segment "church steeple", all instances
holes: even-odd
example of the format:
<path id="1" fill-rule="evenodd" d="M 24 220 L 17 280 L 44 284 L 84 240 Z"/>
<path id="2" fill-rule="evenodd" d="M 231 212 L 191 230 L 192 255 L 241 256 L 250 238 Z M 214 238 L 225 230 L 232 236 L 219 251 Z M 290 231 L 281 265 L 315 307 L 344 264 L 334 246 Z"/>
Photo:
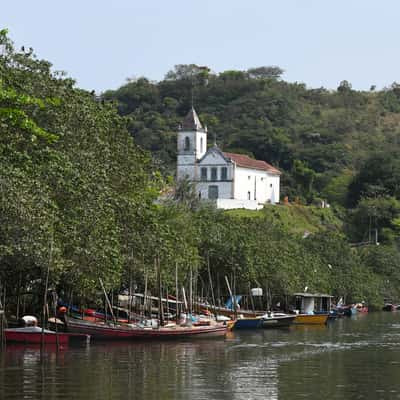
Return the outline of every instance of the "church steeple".
<path id="1" fill-rule="evenodd" d="M 181 129 L 181 130 L 188 131 L 203 131 L 204 133 L 204 129 L 196 112 L 194 108 L 195 107 L 192 107 L 182 122 Z"/>
<path id="2" fill-rule="evenodd" d="M 194 108 L 192 106 L 188 113 L 182 122 L 177 135 L 177 178 L 180 179 L 187 177 L 192 180 L 198 179 L 197 166 L 197 162 L 203 157 L 207 150 L 207 128 L 202 125 L 198 116 Z"/>

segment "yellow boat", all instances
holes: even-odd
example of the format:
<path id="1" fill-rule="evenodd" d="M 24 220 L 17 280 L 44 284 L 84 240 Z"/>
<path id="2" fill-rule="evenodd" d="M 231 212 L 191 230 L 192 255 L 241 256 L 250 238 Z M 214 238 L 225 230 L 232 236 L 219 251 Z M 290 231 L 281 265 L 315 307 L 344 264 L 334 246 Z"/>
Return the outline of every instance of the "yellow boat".
<path id="1" fill-rule="evenodd" d="M 294 293 L 295 307 L 298 313 L 293 323 L 296 324 L 319 325 L 323 325 L 327 323 L 328 318 L 331 307 L 331 298 L 333 297 L 327 294 L 315 293 L 308 293 L 306 292 L 302 293 Z"/>
<path id="2" fill-rule="evenodd" d="M 313 314 L 315 315 L 309 314 L 301 314 L 297 315 L 293 323 L 296 324 L 306 324 L 321 325 L 326 324 L 328 318 L 328 314 Z"/>

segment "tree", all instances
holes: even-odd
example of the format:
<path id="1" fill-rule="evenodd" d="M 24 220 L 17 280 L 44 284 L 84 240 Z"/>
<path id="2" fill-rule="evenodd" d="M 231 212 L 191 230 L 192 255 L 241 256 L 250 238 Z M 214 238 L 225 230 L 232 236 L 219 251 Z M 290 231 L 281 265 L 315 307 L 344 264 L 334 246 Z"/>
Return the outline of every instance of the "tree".
<path id="1" fill-rule="evenodd" d="M 284 72 L 284 70 L 277 66 L 261 66 L 263 67 L 252 68 L 247 70 L 248 74 L 249 74 L 250 78 L 259 79 L 279 79 Z"/>

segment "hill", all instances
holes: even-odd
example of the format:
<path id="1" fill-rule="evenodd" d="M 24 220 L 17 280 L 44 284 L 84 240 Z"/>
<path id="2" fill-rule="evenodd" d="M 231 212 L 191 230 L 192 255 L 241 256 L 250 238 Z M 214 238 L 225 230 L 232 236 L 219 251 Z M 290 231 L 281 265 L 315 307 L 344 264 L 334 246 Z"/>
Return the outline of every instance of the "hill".
<path id="1" fill-rule="evenodd" d="M 177 128 L 190 106 L 193 94 L 195 106 L 203 123 L 208 126 L 210 141 L 216 135 L 219 146 L 226 151 L 240 152 L 271 163 L 284 171 L 282 179 L 282 196 L 298 197 L 306 204 L 316 197 L 324 197 L 332 203 L 346 205 L 348 185 L 366 160 L 376 152 L 395 152 L 399 150 L 400 114 L 400 85 L 394 84 L 382 91 L 354 91 L 349 82 L 343 80 L 335 91 L 329 91 L 323 88 L 308 88 L 302 83 L 289 83 L 280 79 L 281 70 L 276 67 L 253 68 L 247 71 L 226 71 L 216 75 L 206 68 L 193 65 L 177 65 L 161 82 L 152 82 L 143 77 L 129 82 L 117 90 L 104 92 L 103 99 L 116 102 L 120 114 L 130 118 L 129 130 L 138 144 L 152 153 L 166 174 L 173 174 L 175 169 Z"/>

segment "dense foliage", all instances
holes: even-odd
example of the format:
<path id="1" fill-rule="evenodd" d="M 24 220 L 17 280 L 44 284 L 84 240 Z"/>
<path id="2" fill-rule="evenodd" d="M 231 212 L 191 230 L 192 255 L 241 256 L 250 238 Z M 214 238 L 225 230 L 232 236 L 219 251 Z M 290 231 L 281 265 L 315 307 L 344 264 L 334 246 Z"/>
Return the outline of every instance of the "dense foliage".
<path id="1" fill-rule="evenodd" d="M 53 71 L 49 62 L 37 59 L 31 50 L 16 51 L 4 30 L 0 34 L 0 284 L 11 305 L 24 293 L 31 301 L 40 303 L 48 270 L 50 286 L 61 295 L 86 304 L 102 303 L 99 278 L 103 279 L 107 289 L 116 291 L 132 286 L 142 291 L 147 281 L 150 292 L 157 293 L 157 268 L 160 264 L 163 291 L 174 292 L 176 268 L 180 284 L 187 287 L 191 275 L 197 292 L 210 297 L 211 285 L 219 298 L 227 294 L 224 277 L 228 277 L 235 291 L 247 294 L 250 287 L 261 286 L 272 300 L 305 289 L 326 292 L 352 300 L 365 300 L 378 305 L 385 296 L 400 297 L 399 286 L 397 233 L 400 228 L 398 194 L 398 163 L 395 157 L 400 101 L 397 85 L 381 92 L 356 92 L 344 81 L 335 93 L 280 81 L 281 70 L 276 66 L 212 74 L 206 67 L 178 66 L 159 84 L 140 78 L 99 97 L 75 87 L 73 80 Z M 295 205 L 268 207 L 261 213 L 224 212 L 200 205 L 193 196 L 189 182 L 180 182 L 173 198 L 165 203 L 155 201 L 166 187 L 164 180 L 174 169 L 177 126 L 190 105 L 192 89 L 203 121 L 216 134 L 221 147 L 227 150 L 244 152 L 277 165 L 284 171 L 284 195 L 310 202 L 323 196 L 336 205 L 335 211 Z M 348 240 L 367 240 L 373 229 L 378 233 L 384 245 L 351 248 Z M 350 212 L 340 207 L 351 206 Z"/>

